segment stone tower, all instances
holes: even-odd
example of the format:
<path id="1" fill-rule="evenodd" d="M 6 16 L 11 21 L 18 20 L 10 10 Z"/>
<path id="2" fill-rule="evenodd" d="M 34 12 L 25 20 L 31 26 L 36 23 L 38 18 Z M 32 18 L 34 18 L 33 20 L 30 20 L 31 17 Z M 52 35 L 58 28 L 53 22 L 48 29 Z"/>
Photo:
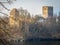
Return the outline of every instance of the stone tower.
<path id="1" fill-rule="evenodd" d="M 43 6 L 42 9 L 42 14 L 43 12 L 42 16 L 45 18 L 52 17 L 53 15 L 53 7 L 51 6 Z"/>

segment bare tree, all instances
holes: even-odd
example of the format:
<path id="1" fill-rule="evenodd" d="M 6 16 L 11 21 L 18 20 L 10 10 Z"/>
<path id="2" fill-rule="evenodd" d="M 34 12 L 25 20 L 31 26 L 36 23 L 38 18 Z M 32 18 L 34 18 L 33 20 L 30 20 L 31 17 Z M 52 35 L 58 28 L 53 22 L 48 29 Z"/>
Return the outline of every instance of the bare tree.
<path id="1" fill-rule="evenodd" d="M 7 0 L 6 2 L 2 1 L 4 2 L 0 1 L 0 5 L 5 9 L 8 11 L 9 11 L 11 10 L 7 8 L 4 4 L 8 3 L 6 4 L 11 4 L 14 3 L 12 2 L 17 0 L 15 0 Z M 1 12 L 0 12 L 1 14 L 5 14 Z"/>
<path id="2" fill-rule="evenodd" d="M 10 29 L 5 28 L 5 26 L 9 26 L 8 23 L 1 18 L 0 18 L 0 24 L 3 24 L 3 27 L 0 25 L 0 31 L 3 31 L 5 34 L 8 35 L 9 37 L 13 37 L 10 35 L 9 32 L 5 31 Z M 4 8 L 5 10 L 10 11 L 10 9 L 7 8 L 4 4 L 7 3 L 7 4 L 12 4 L 13 3 L 13 1 L 15 1 L 15 0 L 7 0 L 6 2 L 2 2 L 0 1 L 0 4 L 2 6 L 2 8 Z M 9 42 L 7 42 L 7 40 L 5 40 L 3 38 L 1 38 L 2 35 L 0 34 L 1 35 L 0 37 L 0 43 L 2 43 L 3 45 L 12 45 Z M 3 13 L 2 11 L 0 11 L 1 14 L 8 16 L 7 14 Z M 2 33 L 3 35 L 5 35 Z M 1 32 L 0 33 L 1 33 Z"/>

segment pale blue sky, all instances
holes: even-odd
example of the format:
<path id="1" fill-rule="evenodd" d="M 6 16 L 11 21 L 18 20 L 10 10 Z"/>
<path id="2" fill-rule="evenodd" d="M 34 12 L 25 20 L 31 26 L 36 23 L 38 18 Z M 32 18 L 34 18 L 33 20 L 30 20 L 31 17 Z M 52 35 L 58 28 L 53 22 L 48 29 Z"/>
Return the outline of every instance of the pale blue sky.
<path id="1" fill-rule="evenodd" d="M 60 0 L 19 0 L 15 1 L 13 4 L 9 5 L 11 6 L 5 5 L 11 9 L 12 8 L 18 8 L 23 7 L 23 8 L 28 10 L 31 14 L 42 14 L 42 6 L 53 6 L 54 8 L 54 13 L 56 13 L 60 11 Z"/>

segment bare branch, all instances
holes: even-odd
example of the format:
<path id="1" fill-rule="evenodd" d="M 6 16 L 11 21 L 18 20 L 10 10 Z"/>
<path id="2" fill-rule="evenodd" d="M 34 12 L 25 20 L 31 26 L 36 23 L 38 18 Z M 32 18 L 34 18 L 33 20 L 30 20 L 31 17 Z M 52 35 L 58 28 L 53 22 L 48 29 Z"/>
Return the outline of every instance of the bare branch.
<path id="1" fill-rule="evenodd" d="M 2 6 L 4 8 L 9 11 L 11 11 L 9 9 L 4 6 L 2 2 L 0 2 L 0 3 Z"/>
<path id="2" fill-rule="evenodd" d="M 14 3 L 12 2 L 17 0 L 15 0 L 8 0 L 6 1 L 10 4 Z"/>
<path id="3" fill-rule="evenodd" d="M 10 37 L 13 38 L 9 33 L 9 32 L 5 31 L 8 30 L 9 31 L 9 29 L 5 29 L 2 27 L 0 27 L 0 29 L 2 29 L 5 33 L 6 34 Z M 9 26 L 8 23 L 1 18 L 0 18 L 2 22 L 2 24 Z"/>
<path id="4" fill-rule="evenodd" d="M 0 12 L 0 13 L 5 15 L 8 16 L 6 13 Z"/>

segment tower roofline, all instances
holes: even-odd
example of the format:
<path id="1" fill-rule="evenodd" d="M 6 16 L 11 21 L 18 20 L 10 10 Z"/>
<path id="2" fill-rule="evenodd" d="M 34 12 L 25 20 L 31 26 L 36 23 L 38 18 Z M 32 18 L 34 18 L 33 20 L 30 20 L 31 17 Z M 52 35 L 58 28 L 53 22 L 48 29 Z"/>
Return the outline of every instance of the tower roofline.
<path id="1" fill-rule="evenodd" d="M 52 6 L 42 6 L 45 7 L 54 7 Z"/>

